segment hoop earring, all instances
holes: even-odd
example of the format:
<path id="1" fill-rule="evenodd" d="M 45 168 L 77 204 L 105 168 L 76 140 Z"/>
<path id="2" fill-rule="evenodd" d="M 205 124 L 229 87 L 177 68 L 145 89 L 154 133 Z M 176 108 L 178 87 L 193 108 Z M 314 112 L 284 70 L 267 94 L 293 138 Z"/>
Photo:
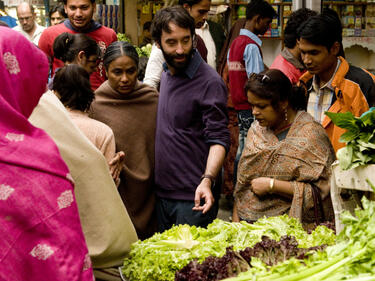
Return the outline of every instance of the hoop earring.
<path id="1" fill-rule="evenodd" d="M 288 113 L 286 108 L 284 112 L 285 114 L 285 121 L 289 120 L 288 119 Z"/>

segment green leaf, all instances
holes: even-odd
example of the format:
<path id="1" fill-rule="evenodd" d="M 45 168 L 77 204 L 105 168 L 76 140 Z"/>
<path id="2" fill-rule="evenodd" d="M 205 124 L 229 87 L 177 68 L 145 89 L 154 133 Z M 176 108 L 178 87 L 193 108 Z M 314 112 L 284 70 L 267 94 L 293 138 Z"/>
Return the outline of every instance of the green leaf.
<path id="1" fill-rule="evenodd" d="M 370 162 L 372 159 L 371 157 L 365 154 L 360 151 L 354 151 L 353 154 L 353 162 L 358 162 L 362 164 L 363 165 L 364 165 Z"/>
<path id="2" fill-rule="evenodd" d="M 353 148 L 351 144 L 339 149 L 336 154 L 339 161 L 340 168 L 343 170 L 345 170 L 349 169 L 352 163 L 353 153 Z"/>
<path id="3" fill-rule="evenodd" d="M 348 143 L 348 142 L 352 141 L 359 136 L 359 132 L 348 131 L 346 132 L 340 136 L 340 137 L 339 141 L 344 143 Z"/>
<path id="4" fill-rule="evenodd" d="M 372 125 L 374 124 L 375 120 L 375 108 L 373 107 L 366 112 L 362 114 L 360 118 L 362 122 L 365 126 Z"/>
<path id="5" fill-rule="evenodd" d="M 373 138 L 374 134 L 374 131 L 370 132 L 360 132 L 360 134 L 358 136 L 359 139 L 365 142 L 371 142 L 369 141 Z"/>
<path id="6" fill-rule="evenodd" d="M 362 140 L 359 140 L 357 141 L 360 146 L 362 146 L 366 148 L 375 150 L 375 144 L 373 143 L 366 142 Z"/>
<path id="7" fill-rule="evenodd" d="M 357 123 L 357 118 L 353 116 L 354 115 L 350 112 L 341 113 L 325 112 L 325 113 L 332 121 L 335 125 L 341 128 L 346 129 L 354 133 L 359 133 L 360 131 L 359 127 Z"/>

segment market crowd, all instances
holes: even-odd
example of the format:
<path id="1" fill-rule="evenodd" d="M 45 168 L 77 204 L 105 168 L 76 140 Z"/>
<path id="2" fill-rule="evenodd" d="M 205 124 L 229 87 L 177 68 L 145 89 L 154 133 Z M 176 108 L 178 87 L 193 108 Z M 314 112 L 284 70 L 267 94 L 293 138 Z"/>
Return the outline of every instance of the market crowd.
<path id="1" fill-rule="evenodd" d="M 252 0 L 247 4 L 246 18 L 236 21 L 227 36 L 218 24 L 207 20 L 211 0 L 182 0 L 176 5 L 158 10 L 151 24 L 144 27 L 150 31 L 153 45 L 143 78 L 139 76 L 140 59 L 132 43 L 118 41 L 114 31 L 93 20 L 96 8 L 95 0 L 64 0 L 63 5 L 50 9 L 51 26 L 47 28 L 37 25 L 35 11 L 31 5 L 23 3 L 16 8 L 20 25 L 11 29 L 3 22 L 0 27 L 0 220 L 1 228 L 0 280 L 121 280 L 118 269 L 133 243 L 168 229 L 177 224 L 187 224 L 205 227 L 217 217 L 220 195 L 224 193 L 233 203 L 232 222 L 246 221 L 252 223 L 263 217 L 287 214 L 300 220 L 307 230 L 318 223 L 333 220 L 333 211 L 330 195 L 330 167 L 335 159 L 335 152 L 345 144 L 338 142 L 343 130 L 333 124 L 324 112 L 351 112 L 358 117 L 375 104 L 375 76 L 365 70 L 347 63 L 343 49 L 341 21 L 333 10 L 323 10 L 320 14 L 305 8 L 292 12 L 285 29 L 284 48 L 269 68 L 263 61 L 261 36 L 267 31 L 273 18 L 278 16 L 270 4 L 263 0 Z"/>

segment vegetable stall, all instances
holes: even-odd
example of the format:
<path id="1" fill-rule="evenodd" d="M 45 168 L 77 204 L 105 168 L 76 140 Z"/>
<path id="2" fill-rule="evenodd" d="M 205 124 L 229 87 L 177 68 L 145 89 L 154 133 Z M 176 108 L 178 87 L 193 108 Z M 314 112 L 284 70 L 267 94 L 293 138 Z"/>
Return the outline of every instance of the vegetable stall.
<path id="1" fill-rule="evenodd" d="M 299 221 L 286 215 L 260 219 L 252 225 L 246 222 L 232 223 L 217 219 L 206 228 L 183 225 L 175 226 L 162 233 L 157 233 L 148 239 L 134 243 L 121 269 L 125 280 L 157 280 L 197 281 L 222 280 L 233 281 L 252 280 L 260 281 L 271 280 L 282 281 L 305 280 L 351 280 L 360 281 L 375 280 L 375 201 L 370 201 L 364 195 L 360 206 L 355 209 L 354 214 L 334 206 L 336 219 L 340 226 L 337 236 L 329 224 L 317 226 L 310 234 L 305 231 Z M 375 191 L 372 178 L 375 174 L 375 162 L 375 111 L 370 111 L 358 118 L 346 113 L 328 114 L 337 126 L 347 129 L 341 140 L 348 144 L 337 153 L 340 166 L 335 164 L 336 176 L 348 175 L 340 172 L 351 172 L 352 178 L 348 179 L 332 178 L 334 205 L 340 191 L 338 187 L 361 189 L 366 181 L 367 190 Z M 370 168 L 370 174 L 363 174 L 361 169 Z"/>

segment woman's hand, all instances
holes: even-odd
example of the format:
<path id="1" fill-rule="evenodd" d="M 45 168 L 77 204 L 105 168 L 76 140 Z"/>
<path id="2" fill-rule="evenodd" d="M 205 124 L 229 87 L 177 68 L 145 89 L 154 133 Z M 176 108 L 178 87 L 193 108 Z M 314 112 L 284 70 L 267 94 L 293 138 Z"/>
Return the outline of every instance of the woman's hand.
<path id="1" fill-rule="evenodd" d="M 109 163 L 110 172 L 114 181 L 117 183 L 115 184 L 119 183 L 119 177 L 122 170 L 124 166 L 125 158 L 125 153 L 122 151 L 118 151 Z"/>
<path id="2" fill-rule="evenodd" d="M 270 189 L 270 184 L 271 178 L 265 177 L 258 177 L 260 178 L 253 179 L 251 182 L 251 189 L 253 193 L 259 196 L 263 196 L 268 193 L 269 193 Z"/>

